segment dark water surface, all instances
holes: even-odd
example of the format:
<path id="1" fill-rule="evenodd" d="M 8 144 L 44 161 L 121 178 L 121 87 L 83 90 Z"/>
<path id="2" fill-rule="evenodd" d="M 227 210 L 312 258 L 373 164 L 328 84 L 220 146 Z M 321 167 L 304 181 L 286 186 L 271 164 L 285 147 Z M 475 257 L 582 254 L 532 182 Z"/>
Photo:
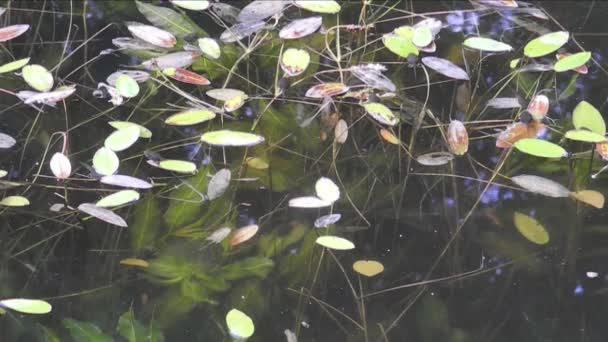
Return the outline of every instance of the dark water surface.
<path id="1" fill-rule="evenodd" d="M 92 93 L 115 70 L 134 67 L 153 53 L 116 50 L 112 38 L 131 37 L 125 22 L 149 23 L 132 1 L 88 1 L 11 1 L 0 19 L 2 25 L 31 24 L 29 31 L 0 47 L 1 63 L 26 57 L 52 71 L 56 84 L 77 85 L 76 93 L 54 107 L 32 108 L 6 92 L 0 98 L 0 131 L 18 140 L 13 148 L 0 150 L 0 168 L 9 172 L 4 180 L 24 183 L 4 191 L 2 197 L 19 194 L 28 198 L 31 206 L 2 209 L 0 219 L 0 298 L 42 298 L 54 306 L 47 315 L 23 315 L 12 311 L 0 317 L 0 341 L 231 341 L 224 315 L 234 307 L 251 316 L 257 329 L 249 341 L 285 341 L 287 328 L 301 341 L 607 341 L 608 229 L 605 209 L 596 209 L 569 198 L 552 198 L 520 190 L 508 177 L 527 173 L 549 178 L 573 190 L 592 189 L 606 194 L 608 176 L 589 177 L 605 164 L 596 156 L 556 160 L 537 158 L 512 151 L 491 185 L 485 188 L 503 154 L 493 136 L 518 114 L 517 110 L 484 108 L 492 97 L 517 97 L 526 104 L 535 92 L 549 96 L 552 131 L 543 137 L 583 155 L 592 145 L 559 139 L 571 125 L 572 109 L 583 99 L 606 111 L 608 68 L 606 64 L 608 4 L 596 1 L 540 2 L 525 4 L 549 16 L 543 20 L 512 9 L 476 9 L 462 1 L 373 1 L 362 12 L 362 1 L 342 2 L 340 15 L 322 15 L 325 29 L 340 24 L 375 23 L 373 32 L 340 32 L 341 68 L 363 63 L 385 63 L 387 76 L 398 86 L 395 97 L 383 100 L 403 121 L 392 129 L 402 142 L 401 147 L 385 142 L 378 133 L 383 126 L 365 115 L 355 98 L 336 97 L 332 109 L 350 126 L 346 143 L 336 145 L 331 128 L 325 141 L 320 138 L 331 123 L 332 113 L 322 113 L 305 128 L 300 123 L 318 111 L 322 101 L 303 97 L 307 89 L 320 82 L 341 81 L 322 33 L 287 44 L 311 51 L 311 68 L 302 76 L 290 79 L 291 86 L 273 101 L 281 43 L 275 27 L 241 43 L 261 42 L 248 57 L 237 43 L 223 44 L 220 62 L 199 58 L 190 69 L 211 79 L 211 86 L 190 86 L 153 73 L 153 79 L 141 84 L 140 94 L 117 107 Z M 113 210 L 127 221 L 129 228 L 115 227 L 76 210 L 48 211 L 57 202 L 76 209 L 80 203 L 96 201 L 119 188 L 101 184 L 90 170 L 92 157 L 113 129 L 107 121 L 131 121 L 148 127 L 154 135 L 119 153 L 119 172 L 155 183 L 151 190 L 140 190 L 141 200 Z M 465 67 L 472 81 L 454 81 L 429 70 L 430 88 L 421 64 L 392 55 L 379 40 L 385 32 L 423 19 L 411 13 L 428 15 L 444 22 L 433 54 Z M 571 40 L 561 49 L 568 52 L 591 51 L 588 74 L 543 72 L 521 73 L 510 79 L 509 61 L 521 57 L 524 44 L 540 34 L 560 30 L 571 32 Z M 179 91 L 217 105 L 204 92 L 225 86 L 245 91 L 250 97 L 240 110 L 209 122 L 185 127 L 165 125 L 165 118 L 191 105 Z M 435 121 L 427 114 L 421 123 L 416 121 L 428 95 L 427 108 L 442 125 L 455 118 L 466 123 L 470 138 L 469 152 L 442 166 L 422 166 L 408 156 L 448 150 Z M 315 182 L 321 177 L 329 177 L 339 186 L 341 197 L 330 210 L 343 217 L 331 227 L 317 230 L 312 223 L 330 209 L 290 209 L 288 199 L 315 194 Z M 266 142 L 255 147 L 212 147 L 198 143 L 201 133 L 222 128 L 250 131 L 253 125 Z M 144 150 L 195 163 L 199 171 L 194 176 L 172 173 L 147 165 Z M 548 231 L 549 243 L 540 246 L 527 240 L 513 225 L 514 211 L 535 217 Z M 50 156 L 61 149 L 60 131 L 68 131 L 72 177 L 59 183 L 48 168 Z M 205 238 L 220 227 L 237 228 L 256 223 L 260 229 L 252 239 L 232 248 L 227 240 L 216 245 Z M 515 49 L 510 53 L 491 55 L 461 49 L 464 38 L 478 34 L 508 43 Z M 233 172 L 229 189 L 218 199 L 202 202 L 195 191 L 206 194 L 209 177 L 224 167 Z M 216 39 L 225 29 L 207 13 L 176 9 Z M 357 248 L 348 251 L 328 250 L 314 243 L 318 236 L 330 234 L 348 238 Z M 356 274 L 351 264 L 364 258 L 382 262 L 385 272 L 370 278 Z M 0 87 L 12 93 L 29 88 L 15 72 L 0 75 Z M 277 25 L 314 14 L 290 5 Z M 180 35 L 175 51 L 203 36 L 201 32 Z M 148 269 L 119 264 L 126 257 L 147 260 Z M 264 160 L 270 167 L 260 170 L 244 161 L 250 156 Z M 354 86 L 362 83 L 345 72 L 344 83 Z M 335 29 L 327 44 L 336 52 Z M 553 53 L 536 61 L 553 64 Z M 175 10 L 169 1 L 150 3 Z M 230 76 L 226 72 L 242 57 Z M 230 2 L 241 9 L 246 2 Z M 138 331 L 129 340 L 127 331 Z"/>

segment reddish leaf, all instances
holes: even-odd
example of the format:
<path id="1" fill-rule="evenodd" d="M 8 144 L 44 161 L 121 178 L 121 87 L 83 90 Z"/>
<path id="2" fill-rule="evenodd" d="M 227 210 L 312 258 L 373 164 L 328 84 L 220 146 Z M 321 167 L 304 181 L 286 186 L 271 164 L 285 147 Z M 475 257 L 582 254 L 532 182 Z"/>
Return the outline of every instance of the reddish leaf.
<path id="1" fill-rule="evenodd" d="M 30 26 L 26 24 L 21 24 L 23 25 L 14 25 L 6 27 L 0 29 L 0 42 L 5 42 L 13 39 L 19 36 L 28 30 Z"/>
<path id="2" fill-rule="evenodd" d="M 527 125 L 521 122 L 517 122 L 507 127 L 505 131 L 501 132 L 497 139 L 496 143 L 496 147 L 501 148 L 510 148 L 516 142 L 522 139 L 527 138 L 535 138 L 545 129 L 545 125 L 536 121 L 532 121 Z"/>
<path id="3" fill-rule="evenodd" d="M 168 76 L 175 80 L 185 83 L 196 85 L 209 85 L 210 81 L 204 77 L 198 74 L 185 69 L 177 68 L 171 68 L 163 70 L 163 73 Z"/>

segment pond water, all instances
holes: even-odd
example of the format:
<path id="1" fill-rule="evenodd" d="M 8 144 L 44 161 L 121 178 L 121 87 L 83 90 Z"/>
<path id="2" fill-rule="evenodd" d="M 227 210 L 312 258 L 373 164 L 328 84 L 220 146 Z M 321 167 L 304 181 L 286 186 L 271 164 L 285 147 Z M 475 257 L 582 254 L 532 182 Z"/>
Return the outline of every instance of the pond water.
<path id="1" fill-rule="evenodd" d="M 0 242 L 0 341 L 234 341 L 244 332 L 227 323 L 235 309 L 250 317 L 255 329 L 250 341 L 606 341 L 608 232 L 602 194 L 608 190 L 607 174 L 598 173 L 605 163 L 588 139 L 604 140 L 608 72 L 605 63 L 608 5 L 602 2 L 428 1 L 284 1 L 255 1 L 225 1 L 208 4 L 204 1 L 87 1 L 9 1 L 0 19 L 2 26 L 29 24 L 22 34 L 0 29 L 2 64 L 29 57 L 24 64 L 44 66 L 48 71 L 23 66 L 0 74 L 0 134 L 0 167 L 3 171 Z M 4 299 L 38 299 L 53 305 L 47 314 L 29 314 Z M 508 44 L 506 51 L 498 52 L 462 43 L 475 36 Z M 523 126 L 531 147 L 498 135 L 512 125 Z M 586 52 L 591 54 L 558 72 L 555 54 Z M 103 209 L 98 201 L 121 190 L 126 202 Z M 315 16 L 295 31 L 285 32 L 288 23 Z M 338 84 L 312 95 L 309 88 L 330 81 Z M 340 214 L 338 221 L 321 224 L 315 221 L 328 214 Z M 138 178 L 117 187 L 115 173 Z M 542 105 L 545 95 L 550 110 L 527 108 L 532 100 Z M 118 79 L 106 79 L 117 70 L 138 70 Z M 566 31 L 548 38 L 535 45 L 530 42 L 539 35 Z M 236 324 L 247 331 L 249 319 L 236 315 Z M 574 128 L 586 134 L 584 139 L 566 135 Z M 114 122 L 132 122 L 148 129 L 125 127 Z M 461 121 L 458 140 L 449 125 Z M 180 51 L 179 59 L 154 59 Z M 306 38 L 285 39 L 308 30 Z M 197 108 L 195 115 L 171 116 Z M 553 150 L 569 152 L 545 159 Z M 294 61 L 282 60 L 290 48 Z M 510 108 L 495 108 L 496 98 Z M 587 73 L 571 70 L 585 64 Z M 243 92 L 211 91 L 226 88 Z"/>

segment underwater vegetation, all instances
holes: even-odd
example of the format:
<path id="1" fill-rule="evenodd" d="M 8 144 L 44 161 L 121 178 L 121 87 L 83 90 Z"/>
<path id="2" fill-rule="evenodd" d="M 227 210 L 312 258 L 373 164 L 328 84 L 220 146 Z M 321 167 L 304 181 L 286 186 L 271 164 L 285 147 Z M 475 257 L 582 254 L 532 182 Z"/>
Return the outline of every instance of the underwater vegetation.
<path id="1" fill-rule="evenodd" d="M 604 341 L 607 290 L 605 197 L 608 144 L 605 119 L 608 73 L 603 59 L 607 5 L 597 2 L 533 2 L 501 0 L 439 1 L 316 1 L 91 0 L 85 1 L 5 1 L 0 9 L 0 115 L 0 222 L 0 341 L 515 341 Z"/>

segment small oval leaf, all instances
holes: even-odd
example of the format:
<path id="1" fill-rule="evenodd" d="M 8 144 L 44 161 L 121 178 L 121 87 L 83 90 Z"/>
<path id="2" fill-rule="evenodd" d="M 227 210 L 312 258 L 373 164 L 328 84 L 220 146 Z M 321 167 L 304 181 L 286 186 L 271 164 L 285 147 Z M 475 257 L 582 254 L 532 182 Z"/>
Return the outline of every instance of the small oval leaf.
<path id="1" fill-rule="evenodd" d="M 208 185 L 207 196 L 209 200 L 213 200 L 223 195 L 228 188 L 230 183 L 231 177 L 231 171 L 228 169 L 220 169 L 211 179 Z"/>
<path id="2" fill-rule="evenodd" d="M 466 39 L 463 43 L 464 46 L 474 49 L 487 52 L 507 52 L 513 49 L 510 45 L 489 38 L 479 37 L 471 37 Z"/>
<path id="3" fill-rule="evenodd" d="M 21 59 L 11 62 L 7 63 L 0 66 L 0 74 L 9 72 L 14 71 L 20 69 L 29 63 L 30 59 L 29 57 Z"/>
<path id="4" fill-rule="evenodd" d="M 33 299 L 17 298 L 12 299 L 8 299 L 0 300 L 0 307 L 7 308 L 21 313 L 30 314 L 45 314 L 51 312 L 52 308 L 51 304 L 47 302 L 42 300 Z"/>
<path id="5" fill-rule="evenodd" d="M 515 225 L 518 230 L 525 238 L 534 243 L 539 245 L 543 245 L 549 243 L 549 235 L 545 228 L 541 225 L 538 221 L 531 217 L 522 213 L 515 212 L 513 217 Z"/>
<path id="6" fill-rule="evenodd" d="M 138 139 L 140 135 L 140 131 L 139 127 L 135 126 L 126 126 L 116 130 L 107 137 L 104 142 L 104 146 L 112 151 L 117 152 L 125 150 L 134 144 Z"/>
<path id="7" fill-rule="evenodd" d="M 383 272 L 384 268 L 383 264 L 377 261 L 371 260 L 357 260 L 353 265 L 353 269 L 358 273 L 363 275 L 367 277 L 373 277 Z"/>
<path id="8" fill-rule="evenodd" d="M 50 168 L 54 176 L 59 179 L 68 179 L 71 174 L 72 170 L 70 160 L 63 153 L 57 152 L 52 157 L 50 161 Z"/>
<path id="9" fill-rule="evenodd" d="M 153 26 L 149 25 L 136 24 L 134 25 L 130 25 L 127 27 L 133 36 L 153 45 L 158 46 L 164 48 L 170 48 L 174 47 L 177 41 L 175 36 L 171 33 Z"/>
<path id="10" fill-rule="evenodd" d="M 124 227 L 128 226 L 125 220 L 110 210 L 100 207 L 96 206 L 95 204 L 89 203 L 83 203 L 78 206 L 79 210 L 103 221 L 117 226 Z"/>
<path id="11" fill-rule="evenodd" d="M 297 7 L 318 13 L 330 14 L 334 14 L 339 12 L 341 8 L 340 4 L 333 0 L 295 0 L 294 3 Z"/>
<path id="12" fill-rule="evenodd" d="M 140 133 L 139 132 L 139 137 L 144 138 L 151 138 L 152 136 L 152 132 L 148 129 L 145 127 L 135 123 L 126 121 L 112 121 L 107 123 L 111 124 L 110 125 L 116 129 L 121 129 L 127 127 L 133 126 L 138 128 Z"/>
<path id="13" fill-rule="evenodd" d="M 219 45 L 216 40 L 215 40 L 211 38 L 201 38 L 199 39 L 198 40 L 198 44 L 199 48 L 205 56 L 206 56 L 212 59 L 217 59 L 219 58 L 221 54 L 221 50 Z"/>
<path id="14" fill-rule="evenodd" d="M 570 196 L 570 191 L 562 185 L 552 180 L 539 176 L 522 174 L 522 175 L 513 176 L 511 179 L 512 181 L 521 187 L 529 191 L 546 196 L 556 198 L 561 198 Z"/>
<path id="15" fill-rule="evenodd" d="M 221 130 L 217 131 L 213 131 L 204 133 L 201 137 L 201 141 L 207 144 L 215 146 L 254 146 L 262 143 L 266 140 L 264 137 L 251 133 L 234 131 L 228 130 Z"/>
<path id="16" fill-rule="evenodd" d="M 116 83 L 116 88 L 119 94 L 124 97 L 129 98 L 136 97 L 139 93 L 140 89 L 137 81 L 130 76 L 125 74 L 118 76 Z"/>
<path id="17" fill-rule="evenodd" d="M 95 204 L 99 207 L 104 207 L 104 208 L 120 206 L 125 204 L 139 200 L 140 196 L 139 193 L 133 190 L 122 190 L 104 197 Z"/>
<path id="18" fill-rule="evenodd" d="M 565 138 L 572 140 L 585 142 L 596 143 L 605 142 L 607 138 L 603 136 L 591 131 L 584 129 L 580 129 L 578 130 L 570 130 L 565 133 Z"/>
<path id="19" fill-rule="evenodd" d="M 131 188 L 148 189 L 153 187 L 153 185 L 145 181 L 138 178 L 125 175 L 109 175 L 101 178 L 100 182 L 104 184 L 112 185 L 122 187 Z"/>
<path id="20" fill-rule="evenodd" d="M 576 129 L 587 129 L 602 136 L 606 135 L 606 125 L 601 113 L 596 109 L 593 105 L 586 101 L 581 101 L 573 110 L 572 118 L 573 124 Z"/>
<path id="21" fill-rule="evenodd" d="M 20 24 L 16 25 L 8 26 L 1 28 L 0 29 L 0 42 L 5 42 L 13 39 L 21 35 L 27 31 L 29 29 L 30 25 L 26 24 Z"/>
<path id="22" fill-rule="evenodd" d="M 306 50 L 293 48 L 289 48 L 283 52 L 280 65 L 283 71 L 290 77 L 298 76 L 304 72 L 308 66 L 310 62 L 310 55 Z"/>
<path id="23" fill-rule="evenodd" d="M 321 177 L 315 184 L 315 189 L 317 197 L 326 202 L 333 203 L 340 198 L 340 191 L 337 185 L 330 179 L 325 177 Z"/>
<path id="24" fill-rule="evenodd" d="M 96 152 L 93 158 L 93 167 L 96 172 L 101 175 L 111 175 L 117 171 L 120 163 L 119 159 L 115 153 L 110 148 L 102 147 Z"/>
<path id="25" fill-rule="evenodd" d="M 577 200 L 583 202 L 592 206 L 599 209 L 603 209 L 605 202 L 605 198 L 603 194 L 599 192 L 592 190 L 583 190 L 575 192 L 570 195 Z"/>
<path id="26" fill-rule="evenodd" d="M 453 160 L 454 156 L 453 154 L 446 152 L 433 152 L 421 155 L 416 158 L 417 162 L 423 165 L 428 166 L 437 166 L 444 165 Z"/>
<path id="27" fill-rule="evenodd" d="M 396 125 L 399 121 L 398 117 L 387 107 L 383 103 L 370 102 L 361 104 L 361 105 L 367 112 L 373 118 L 380 123 L 387 125 L 392 126 Z"/>
<path id="28" fill-rule="evenodd" d="M 189 173 L 191 174 L 197 171 L 196 165 L 192 162 L 188 161 L 168 159 L 164 159 L 159 162 L 159 167 L 164 170 L 176 172 L 181 173 Z"/>
<path id="29" fill-rule="evenodd" d="M 567 151 L 560 146 L 545 140 L 537 139 L 526 138 L 518 141 L 514 143 L 514 147 L 520 151 L 534 156 L 548 158 L 561 158 L 567 156 Z"/>
<path id="30" fill-rule="evenodd" d="M 203 109 L 192 109 L 172 115 L 164 121 L 167 125 L 184 126 L 193 125 L 212 120 L 216 117 L 215 113 L 209 110 Z"/>
<path id="31" fill-rule="evenodd" d="M 289 201 L 289 206 L 296 208 L 320 208 L 330 206 L 333 204 L 323 200 L 317 197 L 313 196 L 305 196 L 301 197 L 294 198 Z"/>
<path id="32" fill-rule="evenodd" d="M 407 58 L 411 55 L 418 56 L 419 52 L 418 48 L 409 39 L 397 34 L 386 34 L 382 37 L 382 41 L 386 48 L 397 55 L 403 58 Z"/>
<path id="33" fill-rule="evenodd" d="M 561 47 L 568 41 L 569 37 L 569 33 L 564 31 L 559 31 L 546 34 L 536 38 L 527 43 L 524 49 L 524 55 L 531 58 L 535 58 L 544 56 L 557 50 Z"/>
<path id="34" fill-rule="evenodd" d="M 445 76 L 456 79 L 465 80 L 469 80 L 469 77 L 465 70 L 454 64 L 448 60 L 436 57 L 429 56 L 431 57 L 422 57 L 422 63 L 437 72 Z"/>
<path id="35" fill-rule="evenodd" d="M 346 239 L 337 236 L 325 235 L 326 236 L 321 236 L 317 238 L 315 242 L 320 245 L 327 248 L 337 250 L 350 250 L 355 248 L 355 245 L 350 241 Z"/>
<path id="36" fill-rule="evenodd" d="M 44 67 L 40 65 L 35 64 L 33 65 L 27 65 L 22 68 L 22 76 L 25 81 L 29 86 L 38 91 L 43 92 L 49 91 L 53 87 L 54 83 L 53 77 L 51 73 Z"/>
<path id="37" fill-rule="evenodd" d="M 228 327 L 231 337 L 236 340 L 243 340 L 248 338 L 252 336 L 255 330 L 254 324 L 250 317 L 241 311 L 236 309 L 232 309 L 227 313 L 226 318 L 226 323 Z"/>
<path id="38" fill-rule="evenodd" d="M 27 206 L 30 204 L 29 200 L 26 198 L 22 196 L 7 196 L 0 200 L 0 206 L 16 207 Z"/>
<path id="39" fill-rule="evenodd" d="M 591 58 L 591 52 L 579 52 L 562 58 L 557 61 L 554 65 L 554 70 L 557 72 L 563 72 L 576 69 L 584 66 L 587 61 Z"/>

